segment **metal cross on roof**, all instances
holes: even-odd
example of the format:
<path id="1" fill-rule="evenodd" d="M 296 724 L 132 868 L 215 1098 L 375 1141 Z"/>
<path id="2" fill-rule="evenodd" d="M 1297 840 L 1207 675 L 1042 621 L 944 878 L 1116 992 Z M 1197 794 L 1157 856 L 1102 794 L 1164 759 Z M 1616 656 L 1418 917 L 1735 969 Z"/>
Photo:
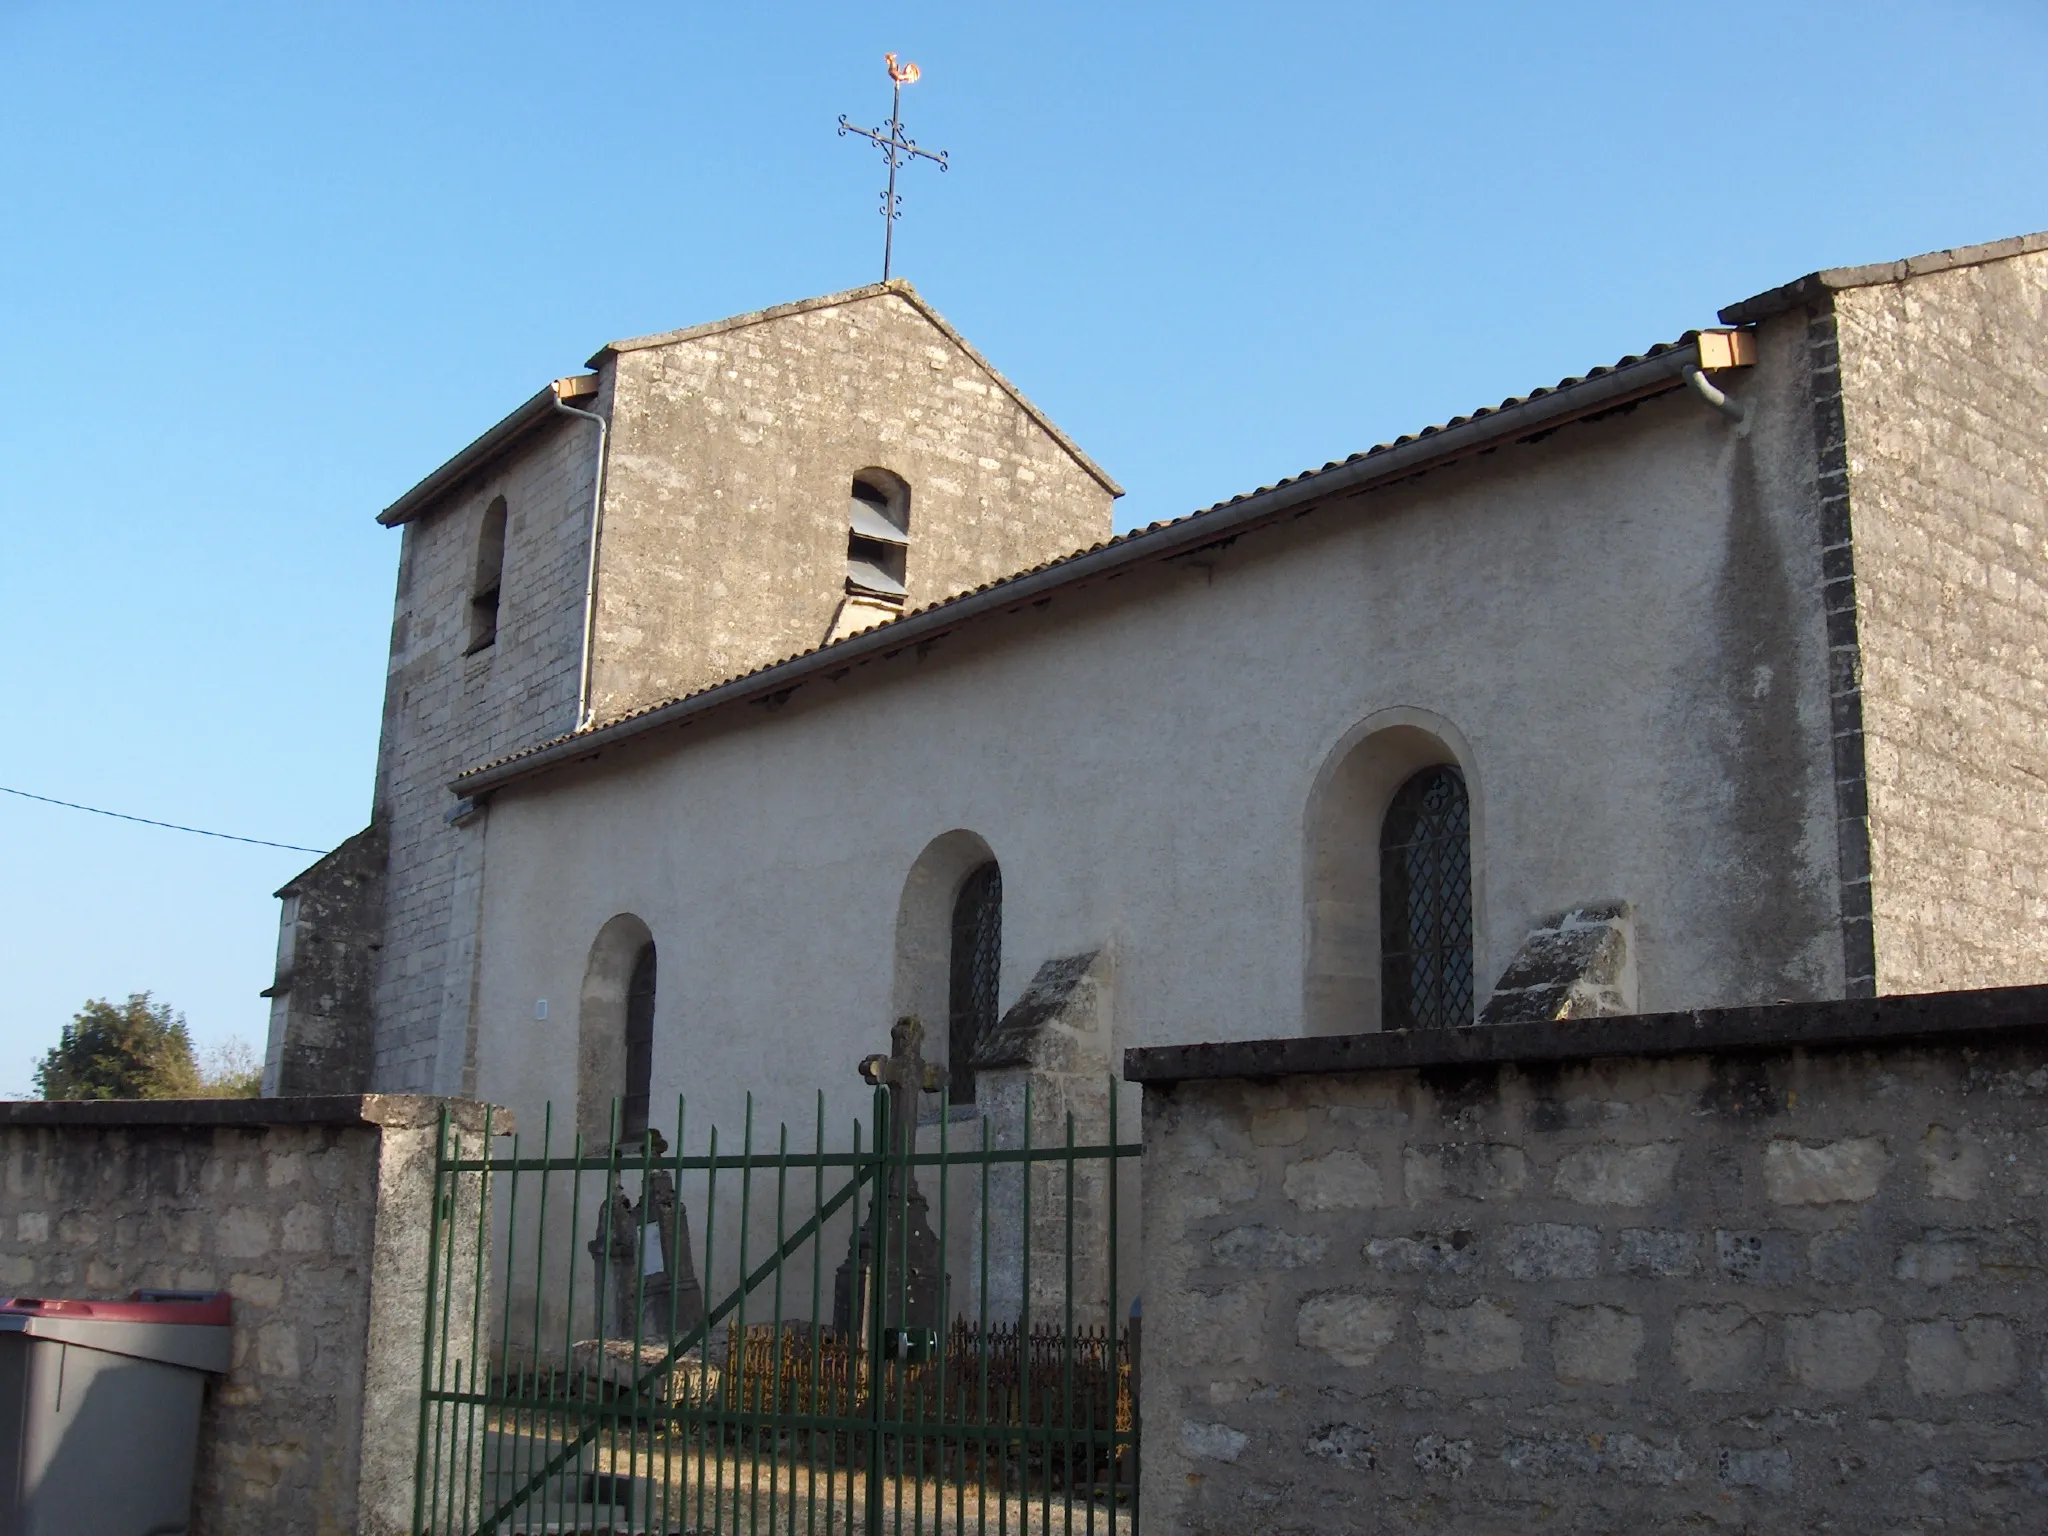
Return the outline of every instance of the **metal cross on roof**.
<path id="1" fill-rule="evenodd" d="M 885 54 L 885 63 L 892 82 L 892 110 L 885 135 L 881 128 L 865 129 L 851 125 L 843 113 L 838 120 L 839 136 L 851 134 L 868 139 L 883 151 L 888 168 L 888 185 L 882 199 L 882 211 L 885 221 L 883 281 L 890 279 L 894 224 L 900 213 L 900 197 L 896 191 L 897 170 L 919 158 L 935 162 L 942 173 L 948 169 L 948 154 L 943 150 L 935 154 L 920 148 L 902 130 L 900 119 L 900 101 L 902 86 L 917 82 L 921 73 L 916 64 L 907 62 L 899 67 L 895 53 Z"/>

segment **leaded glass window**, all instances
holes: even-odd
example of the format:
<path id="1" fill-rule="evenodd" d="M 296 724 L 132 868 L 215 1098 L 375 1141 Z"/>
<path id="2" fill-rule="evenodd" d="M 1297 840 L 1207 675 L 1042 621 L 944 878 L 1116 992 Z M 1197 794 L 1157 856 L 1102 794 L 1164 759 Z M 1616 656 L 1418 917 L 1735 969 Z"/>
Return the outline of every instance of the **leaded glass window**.
<path id="1" fill-rule="evenodd" d="M 1383 1029 L 1449 1027 L 1473 1022 L 1473 953 L 1469 800 L 1462 776 L 1454 767 L 1434 766 L 1412 776 L 1397 791 L 1382 823 L 1380 846 L 1380 920 Z"/>
<path id="2" fill-rule="evenodd" d="M 1000 965 L 1002 885 L 999 866 L 992 860 L 973 870 L 963 883 L 954 906 L 951 928 L 948 1049 L 951 1102 L 966 1103 L 974 1101 L 973 1057 L 977 1046 L 996 1024 Z"/>
<path id="3" fill-rule="evenodd" d="M 625 1090 L 621 1104 L 620 1133 L 622 1142 L 635 1143 L 643 1139 L 649 1127 L 654 1023 L 657 972 L 655 944 L 644 944 L 635 962 L 626 998 L 625 1031 Z"/>

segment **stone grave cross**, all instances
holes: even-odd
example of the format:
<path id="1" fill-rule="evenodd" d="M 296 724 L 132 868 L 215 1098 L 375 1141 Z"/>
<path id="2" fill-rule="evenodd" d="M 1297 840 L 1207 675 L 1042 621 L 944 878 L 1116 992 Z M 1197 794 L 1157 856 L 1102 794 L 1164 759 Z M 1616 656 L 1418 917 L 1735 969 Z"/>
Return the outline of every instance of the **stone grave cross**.
<path id="1" fill-rule="evenodd" d="M 846 1261 L 839 1268 L 835 1282 L 834 1329 L 867 1345 L 872 1285 L 880 1281 L 885 1329 L 934 1330 L 940 1325 L 944 1284 L 938 1242 L 928 1223 L 928 1204 L 909 1165 L 892 1162 L 885 1178 L 876 1182 L 867 1218 L 855 1235 Z M 945 1078 L 939 1067 L 923 1061 L 924 1026 L 916 1016 L 904 1016 L 892 1026 L 890 1055 L 869 1055 L 858 1064 L 861 1077 L 873 1086 L 888 1089 L 889 1155 L 903 1158 L 915 1151 L 919 1092 L 938 1092 Z M 885 1238 L 880 1265 L 874 1258 L 878 1225 Z"/>
<path id="2" fill-rule="evenodd" d="M 919 1017 L 912 1015 L 899 1018 L 891 1029 L 891 1051 L 889 1055 L 872 1054 L 860 1061 L 858 1071 L 869 1084 L 888 1088 L 892 1152 L 901 1153 L 914 1149 L 919 1092 L 938 1093 L 945 1079 L 938 1065 L 925 1063 L 922 1052 L 925 1030 Z"/>

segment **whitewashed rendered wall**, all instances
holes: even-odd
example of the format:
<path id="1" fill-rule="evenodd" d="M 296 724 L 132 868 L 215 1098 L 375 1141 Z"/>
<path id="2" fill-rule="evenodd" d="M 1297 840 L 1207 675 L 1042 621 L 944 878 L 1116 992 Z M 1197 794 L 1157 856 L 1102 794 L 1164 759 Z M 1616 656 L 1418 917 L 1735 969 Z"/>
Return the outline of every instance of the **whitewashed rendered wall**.
<path id="1" fill-rule="evenodd" d="M 1480 884 L 1478 963 L 1481 994 L 1540 916 L 1595 897 L 1635 902 L 1645 1010 L 1838 994 L 1842 982 L 1822 625 L 1799 327 L 1784 345 L 1768 333 L 1747 436 L 1684 393 L 1240 540 L 1175 569 L 1141 572 L 799 691 L 773 714 L 753 707 L 499 795 L 489 815 L 477 1092 L 526 1116 L 575 1100 L 576 999 L 592 937 L 616 912 L 638 913 L 661 946 L 654 1099 L 690 1094 L 693 1123 L 736 1130 L 747 1089 L 769 1128 L 786 1116 L 807 1135 L 818 1087 L 839 1117 L 861 1111 L 858 1057 L 886 1047 L 902 879 L 934 836 L 961 827 L 985 837 L 1004 868 L 1004 1005 L 1045 958 L 1115 945 L 1119 1046 L 1293 1033 L 1302 1028 L 1305 803 L 1324 761 L 1360 720 L 1393 708 L 1441 716 L 1469 746 Z"/>

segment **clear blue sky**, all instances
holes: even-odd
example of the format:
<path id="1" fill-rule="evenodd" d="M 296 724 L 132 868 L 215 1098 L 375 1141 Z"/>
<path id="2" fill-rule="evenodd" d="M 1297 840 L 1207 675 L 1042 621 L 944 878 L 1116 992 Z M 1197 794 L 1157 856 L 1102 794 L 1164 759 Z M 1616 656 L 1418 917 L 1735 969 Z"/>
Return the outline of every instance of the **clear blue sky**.
<path id="1" fill-rule="evenodd" d="M 256 837 L 328 847 L 366 820 L 397 542 L 373 513 L 548 378 L 574 370 L 602 342 L 863 283 L 879 275 L 878 154 L 832 129 L 886 116 L 885 48 L 925 67 L 904 108 L 910 131 L 954 164 L 909 175 L 897 268 L 1129 488 L 1122 525 L 1170 516 L 1710 323 L 1717 307 L 1820 266 L 1879 260 L 2048 226 L 2048 166 L 2038 105 L 2048 69 L 2048 9 L 2035 0 L 1675 5 L 1161 5 L 247 4 L 0 0 L 0 519 L 0 641 L 11 717 L 0 733 L 0 785 Z M 0 1092 L 27 1092 L 33 1062 L 85 998 L 148 989 L 187 1012 L 197 1038 L 262 1040 L 275 930 L 273 889 L 307 860 L 0 799 Z"/>

